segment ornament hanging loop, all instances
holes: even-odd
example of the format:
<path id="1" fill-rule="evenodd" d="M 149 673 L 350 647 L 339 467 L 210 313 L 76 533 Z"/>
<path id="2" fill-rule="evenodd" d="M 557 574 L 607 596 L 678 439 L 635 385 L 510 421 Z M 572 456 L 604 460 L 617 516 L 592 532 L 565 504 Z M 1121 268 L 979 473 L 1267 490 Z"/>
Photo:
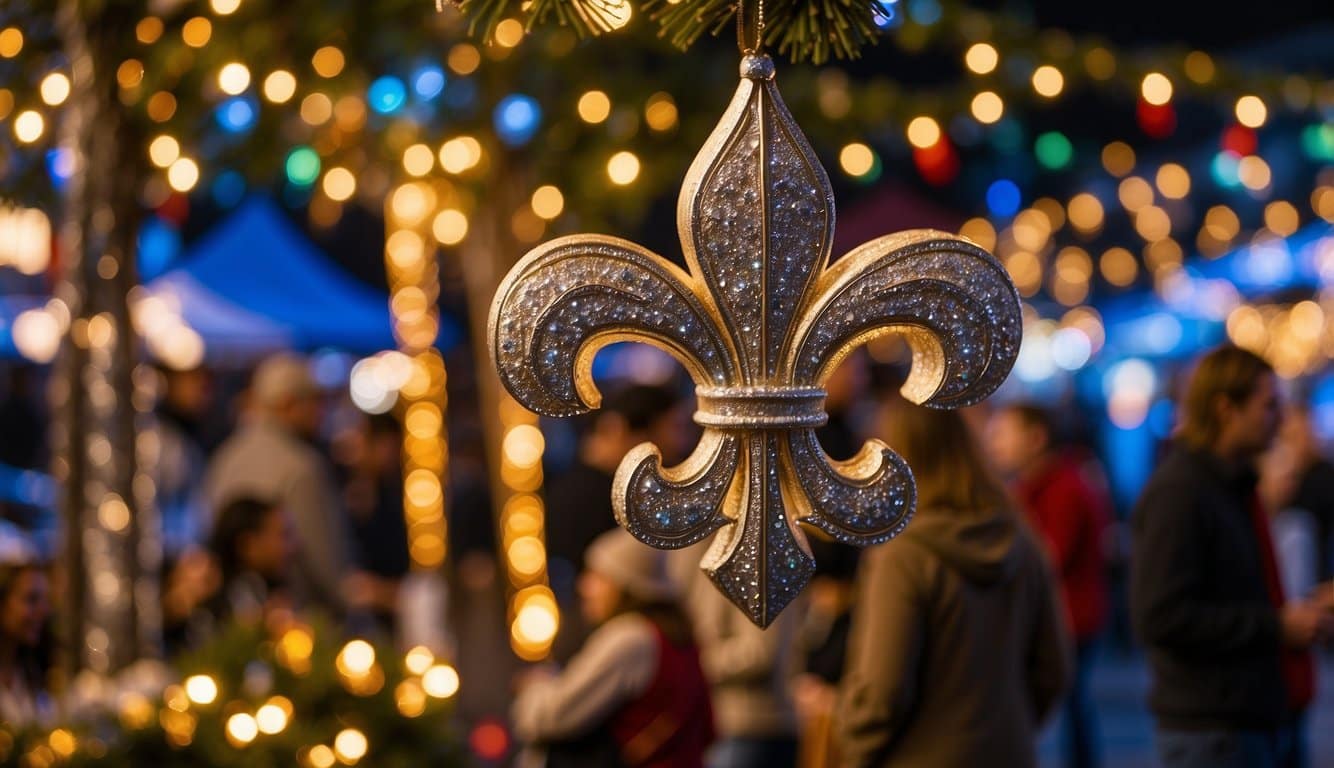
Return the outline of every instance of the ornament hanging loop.
<path id="1" fill-rule="evenodd" d="M 738 45 L 743 55 L 757 55 L 763 53 L 765 24 L 764 11 L 764 0 L 754 0 L 755 8 L 748 21 L 747 6 L 752 0 L 737 0 L 736 7 Z"/>

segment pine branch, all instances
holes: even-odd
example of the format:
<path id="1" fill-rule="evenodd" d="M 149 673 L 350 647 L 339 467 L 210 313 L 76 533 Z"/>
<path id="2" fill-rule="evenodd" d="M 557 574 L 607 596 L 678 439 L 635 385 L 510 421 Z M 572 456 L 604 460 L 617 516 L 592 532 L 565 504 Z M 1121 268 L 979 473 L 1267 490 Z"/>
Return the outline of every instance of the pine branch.
<path id="1" fill-rule="evenodd" d="M 791 60 L 823 63 L 831 58 L 856 59 L 863 47 L 876 43 L 880 31 L 875 22 L 885 14 L 880 2 L 873 0 L 766 0 L 765 11 L 764 45 Z M 571 28 L 582 37 L 598 35 L 618 27 L 628 0 L 533 0 L 527 4 L 518 0 L 462 0 L 457 4 L 469 23 L 470 33 L 490 39 L 498 23 L 508 17 L 525 17 L 528 28 L 553 23 Z M 640 0 L 637 10 L 659 25 L 659 34 L 684 50 L 706 33 L 717 35 L 725 33 L 736 18 L 737 0 Z"/>

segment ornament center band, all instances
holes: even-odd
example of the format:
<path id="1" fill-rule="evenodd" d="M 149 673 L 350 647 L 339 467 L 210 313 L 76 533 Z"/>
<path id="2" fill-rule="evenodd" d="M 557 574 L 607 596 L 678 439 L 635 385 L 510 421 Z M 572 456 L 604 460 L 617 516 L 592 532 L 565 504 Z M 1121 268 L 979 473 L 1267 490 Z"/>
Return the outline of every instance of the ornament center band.
<path id="1" fill-rule="evenodd" d="M 696 389 L 698 408 L 693 418 L 701 426 L 729 430 L 788 429 L 812 428 L 822 426 L 829 421 L 824 409 L 827 392 L 821 387 L 807 387 L 755 386 L 751 387 L 700 387 Z"/>

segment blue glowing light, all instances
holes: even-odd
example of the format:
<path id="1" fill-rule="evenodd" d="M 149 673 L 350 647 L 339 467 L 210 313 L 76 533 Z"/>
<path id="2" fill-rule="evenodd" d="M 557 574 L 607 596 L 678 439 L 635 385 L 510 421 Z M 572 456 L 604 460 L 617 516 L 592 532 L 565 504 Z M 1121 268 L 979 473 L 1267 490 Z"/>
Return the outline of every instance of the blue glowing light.
<path id="1" fill-rule="evenodd" d="M 992 214 L 999 217 L 1010 217 L 1017 213 L 1021 204 L 1021 193 L 1019 188 L 1013 181 L 1006 179 L 999 179 L 992 183 L 986 191 L 986 203 Z"/>
<path id="2" fill-rule="evenodd" d="M 57 190 L 63 189 L 64 185 L 73 174 L 75 169 L 75 154 L 68 148 L 56 148 L 47 151 L 45 158 L 47 170 Z"/>
<path id="3" fill-rule="evenodd" d="M 875 22 L 880 29 L 890 29 L 900 27 L 903 21 L 899 0 L 880 0 L 877 4 Z"/>
<path id="4" fill-rule="evenodd" d="M 217 176 L 211 187 L 212 196 L 219 206 L 226 208 L 234 207 L 244 198 L 246 191 L 246 183 L 244 177 L 236 171 L 225 171 Z"/>
<path id="5" fill-rule="evenodd" d="M 254 125 L 257 115 L 257 111 L 253 103 L 245 97 L 236 97 L 227 100 L 220 104 L 215 112 L 215 118 L 220 127 L 229 132 L 236 133 L 244 132 Z"/>
<path id="6" fill-rule="evenodd" d="M 406 88 L 402 80 L 393 76 L 383 76 L 374 81 L 368 89 L 368 103 L 371 109 L 380 114 L 393 114 L 403 107 L 407 97 Z"/>
<path id="7" fill-rule="evenodd" d="M 427 100 L 433 99 L 442 92 L 446 84 L 446 78 L 442 69 L 434 65 L 429 65 L 417 71 L 413 78 L 412 85 L 414 91 L 418 97 Z"/>
<path id="8" fill-rule="evenodd" d="M 1240 185 L 1239 170 L 1239 158 L 1227 151 L 1220 151 L 1215 156 L 1211 164 L 1211 171 L 1216 183 L 1225 188 L 1234 188 Z"/>
<path id="9" fill-rule="evenodd" d="M 156 216 L 151 216 L 142 226 L 139 233 L 137 255 L 138 268 L 141 279 L 149 280 L 165 272 L 175 261 L 181 249 L 181 235 L 171 224 Z"/>
<path id="10" fill-rule="evenodd" d="M 496 106 L 493 116 L 494 127 L 501 140 L 512 146 L 522 145 L 531 139 L 538 127 L 541 117 L 541 111 L 536 101 L 527 95 L 519 94 L 512 94 L 502 99 Z"/>
<path id="11" fill-rule="evenodd" d="M 941 19 L 943 11 L 938 0 L 910 0 L 908 7 L 908 12 L 913 21 L 924 26 L 933 25 Z"/>

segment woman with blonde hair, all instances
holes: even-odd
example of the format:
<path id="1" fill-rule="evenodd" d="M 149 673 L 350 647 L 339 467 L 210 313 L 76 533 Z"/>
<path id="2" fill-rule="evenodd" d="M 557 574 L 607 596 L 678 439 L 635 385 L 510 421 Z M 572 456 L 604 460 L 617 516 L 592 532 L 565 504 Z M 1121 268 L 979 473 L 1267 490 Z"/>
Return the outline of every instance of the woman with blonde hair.
<path id="1" fill-rule="evenodd" d="M 1025 527 L 1004 490 L 985 465 L 976 441 L 959 413 L 896 402 L 887 407 L 887 440 L 913 468 L 917 490 L 916 514 L 899 538 L 867 551 L 861 560 L 848 661 L 839 691 L 837 734 L 844 766 L 1033 766 L 1037 763 L 1035 742 L 1039 726 L 1060 698 L 1071 678 L 1070 648 L 1052 578 L 1033 534 Z"/>

